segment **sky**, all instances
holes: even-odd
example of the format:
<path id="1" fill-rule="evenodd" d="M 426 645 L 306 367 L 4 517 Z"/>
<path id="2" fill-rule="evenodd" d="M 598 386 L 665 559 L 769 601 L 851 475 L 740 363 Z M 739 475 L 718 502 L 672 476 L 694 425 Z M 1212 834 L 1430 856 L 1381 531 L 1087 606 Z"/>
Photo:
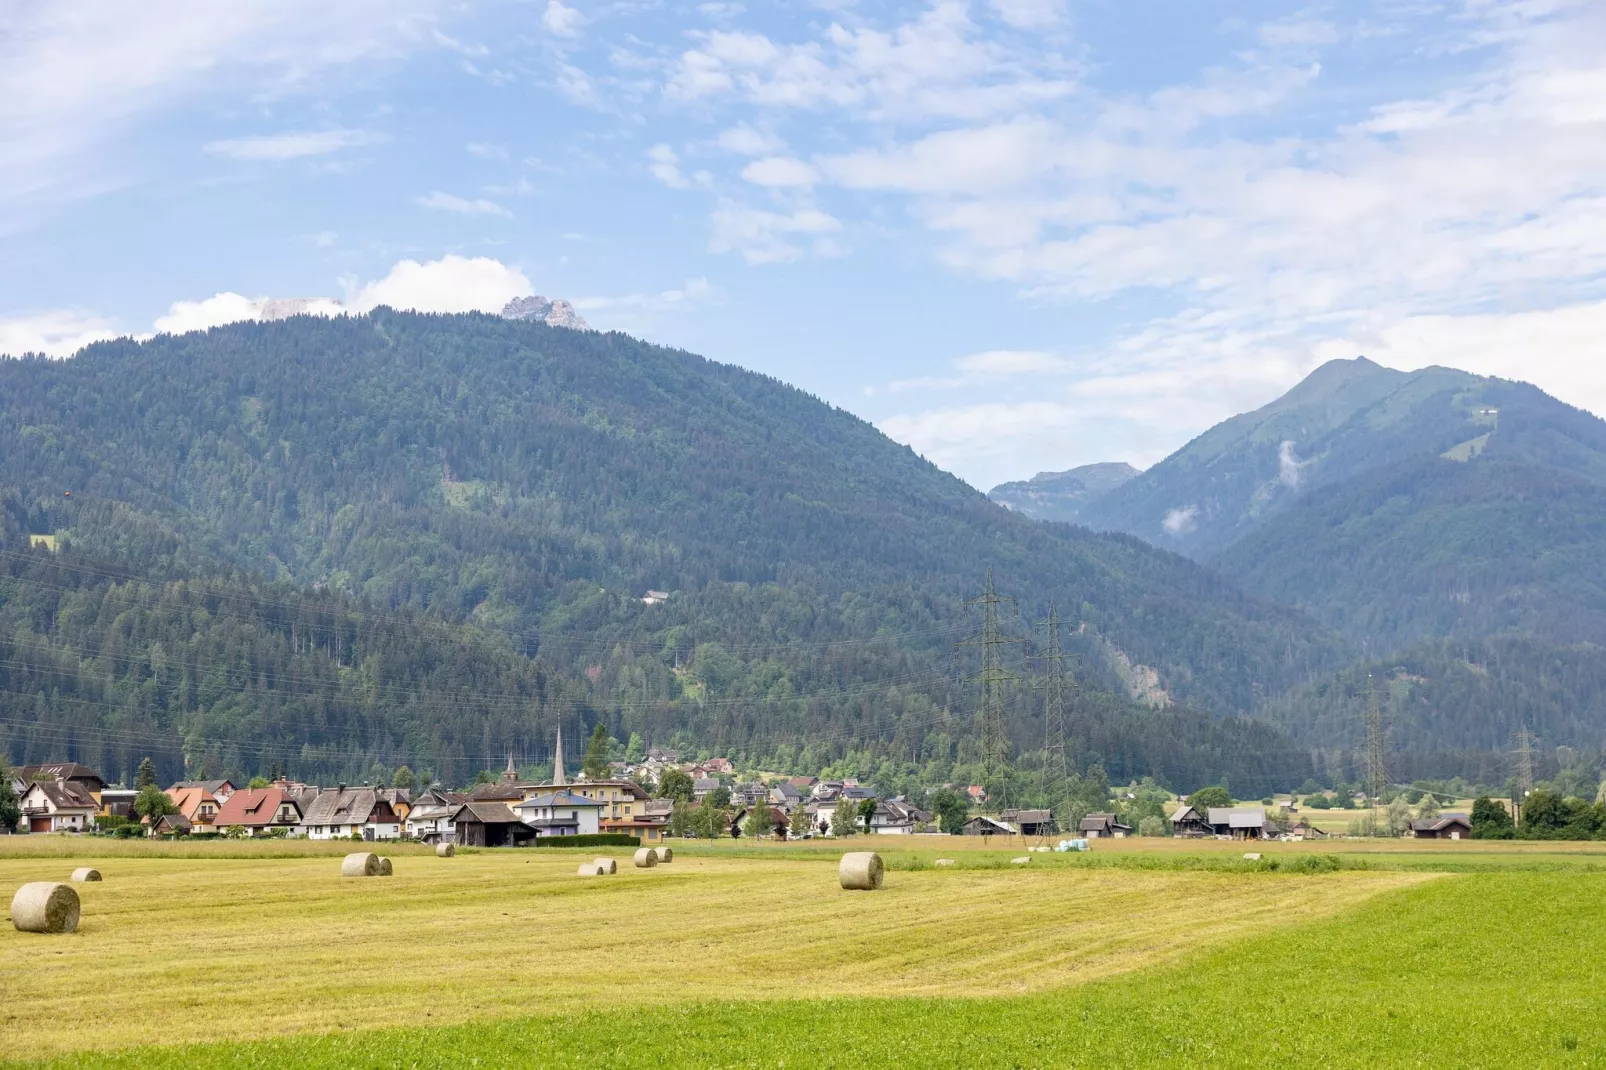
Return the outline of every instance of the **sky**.
<path id="1" fill-rule="evenodd" d="M 229 4 L 0 1 L 0 353 L 68 355 L 98 337 L 196 329 L 260 314 L 265 298 L 323 298 L 314 312 L 392 307 L 496 311 L 511 297 L 535 293 L 572 300 L 588 322 L 774 375 L 864 418 L 977 487 L 1107 459 L 1150 465 L 1221 419 L 1268 402 L 1324 360 L 1361 355 L 1407 370 L 1436 363 L 1533 382 L 1568 402 L 1606 415 L 1606 5 L 1566 0 L 1296 4 L 1047 0 L 914 3 L 657 3 L 242 0 Z"/>

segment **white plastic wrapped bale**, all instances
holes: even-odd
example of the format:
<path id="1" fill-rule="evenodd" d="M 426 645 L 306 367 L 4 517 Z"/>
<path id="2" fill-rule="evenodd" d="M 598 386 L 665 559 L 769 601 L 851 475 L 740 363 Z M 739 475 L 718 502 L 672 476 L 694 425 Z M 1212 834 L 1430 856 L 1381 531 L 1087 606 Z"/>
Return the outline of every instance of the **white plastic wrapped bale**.
<path id="1" fill-rule="evenodd" d="M 71 880 L 78 883 L 87 882 L 101 882 L 103 879 L 101 873 L 97 869 L 86 867 L 74 869 L 71 875 Z"/>
<path id="2" fill-rule="evenodd" d="M 1011 859 L 1011 864 L 1016 865 L 1025 865 L 1031 862 L 1031 856 L 1022 856 Z"/>
<path id="3" fill-rule="evenodd" d="M 77 893 L 69 884 L 54 882 L 36 882 L 23 885 L 14 895 L 11 905 L 11 916 L 17 931 L 46 934 L 63 934 L 75 932 L 80 921 L 81 903 Z"/>
<path id="4" fill-rule="evenodd" d="M 341 873 L 343 877 L 371 877 L 380 875 L 380 860 L 377 855 L 369 852 L 360 852 L 346 855 L 342 862 Z"/>
<path id="5" fill-rule="evenodd" d="M 654 867 L 659 863 L 655 848 L 640 848 L 634 854 L 633 861 L 636 868 L 649 868 Z"/>
<path id="6" fill-rule="evenodd" d="M 448 842 L 438 844 L 435 849 L 436 857 L 447 858 L 455 857 L 455 844 Z"/>
<path id="7" fill-rule="evenodd" d="M 852 852 L 844 855 L 839 864 L 839 881 L 842 888 L 848 890 L 879 890 L 883 885 L 884 864 L 878 853 L 871 852 Z"/>

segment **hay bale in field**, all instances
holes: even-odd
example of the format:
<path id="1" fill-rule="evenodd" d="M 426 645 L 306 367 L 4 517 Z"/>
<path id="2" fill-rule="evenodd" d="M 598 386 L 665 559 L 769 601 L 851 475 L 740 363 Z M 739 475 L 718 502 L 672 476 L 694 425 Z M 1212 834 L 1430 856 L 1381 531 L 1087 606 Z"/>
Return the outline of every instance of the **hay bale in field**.
<path id="1" fill-rule="evenodd" d="M 583 863 L 578 866 L 577 871 L 577 876 L 587 877 L 603 875 L 603 871 L 594 863 Z"/>
<path id="2" fill-rule="evenodd" d="M 954 859 L 948 858 L 939 858 L 934 861 L 934 865 L 942 867 L 954 866 L 956 863 Z"/>
<path id="3" fill-rule="evenodd" d="M 659 864 L 655 848 L 640 848 L 634 854 L 633 863 L 638 868 L 650 868 Z"/>
<path id="4" fill-rule="evenodd" d="M 665 863 L 669 863 L 673 861 L 673 849 L 667 846 L 659 846 L 654 849 L 657 859 L 660 864 Z"/>
<path id="5" fill-rule="evenodd" d="M 1032 860 L 1029 855 L 1013 858 L 1010 864 L 1019 865 L 1029 864 Z"/>
<path id="6" fill-rule="evenodd" d="M 1261 853 L 1255 852 L 1243 854 L 1244 860 L 1255 861 L 1259 861 L 1262 857 Z"/>
<path id="7" fill-rule="evenodd" d="M 101 873 L 96 869 L 88 867 L 83 867 L 74 870 L 71 875 L 70 879 L 74 882 L 101 882 L 103 879 Z"/>
<path id="8" fill-rule="evenodd" d="M 598 857 L 594 859 L 592 864 L 597 867 L 603 875 L 614 875 L 617 871 L 617 863 L 613 858 Z"/>
<path id="9" fill-rule="evenodd" d="M 446 858 L 450 858 L 455 856 L 455 844 L 448 842 L 436 845 L 435 852 L 437 857 Z"/>
<path id="10" fill-rule="evenodd" d="M 73 933 L 77 928 L 80 920 L 81 904 L 77 893 L 69 884 L 54 882 L 33 882 L 21 886 L 15 894 L 11 904 L 11 917 L 17 931 L 48 934 Z"/>
<path id="11" fill-rule="evenodd" d="M 851 852 L 843 855 L 839 865 L 839 883 L 842 888 L 848 890 L 879 890 L 883 883 L 884 866 L 879 854 L 872 852 Z"/>
<path id="12" fill-rule="evenodd" d="M 380 861 L 378 856 L 369 852 L 360 852 L 346 855 L 342 862 L 341 873 L 342 877 L 370 877 L 380 875 Z"/>
<path id="13" fill-rule="evenodd" d="M 393 875 L 393 864 L 391 858 L 384 856 L 379 859 L 379 865 L 378 876 L 389 876 Z"/>

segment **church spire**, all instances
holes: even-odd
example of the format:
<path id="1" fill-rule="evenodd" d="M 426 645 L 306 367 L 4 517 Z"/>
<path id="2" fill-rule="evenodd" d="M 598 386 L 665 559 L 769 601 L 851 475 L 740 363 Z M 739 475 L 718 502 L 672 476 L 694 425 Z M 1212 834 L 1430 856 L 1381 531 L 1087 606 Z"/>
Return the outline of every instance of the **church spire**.
<path id="1" fill-rule="evenodd" d="M 561 724 L 557 730 L 557 737 L 554 767 L 553 785 L 562 786 L 567 784 L 564 768 L 564 763 Z"/>
<path id="2" fill-rule="evenodd" d="M 511 752 L 509 752 L 507 765 L 502 775 L 502 782 L 509 784 L 515 783 L 518 779 L 518 774 L 516 770 Z"/>

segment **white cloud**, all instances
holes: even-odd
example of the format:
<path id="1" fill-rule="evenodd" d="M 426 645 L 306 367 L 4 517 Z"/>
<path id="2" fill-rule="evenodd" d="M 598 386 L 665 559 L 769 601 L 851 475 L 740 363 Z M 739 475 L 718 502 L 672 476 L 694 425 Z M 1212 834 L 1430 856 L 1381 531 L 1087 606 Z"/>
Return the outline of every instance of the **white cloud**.
<path id="1" fill-rule="evenodd" d="M 769 188 L 808 187 L 813 185 L 819 177 L 814 168 L 799 160 L 787 157 L 771 156 L 750 162 L 741 172 L 741 177 L 749 183 Z"/>
<path id="2" fill-rule="evenodd" d="M 0 356 L 16 357 L 31 353 L 57 357 L 68 357 L 90 343 L 116 337 L 121 333 L 113 322 L 101 316 L 74 310 L 47 310 L 41 312 L 0 319 Z"/>
<path id="3" fill-rule="evenodd" d="M 381 305 L 432 313 L 499 312 L 509 300 L 534 293 L 530 280 L 518 269 L 491 258 L 467 258 L 456 255 L 448 255 L 436 260 L 422 263 L 409 259 L 398 262 L 386 276 L 357 288 L 345 303 L 355 312 L 364 312 Z"/>
<path id="4" fill-rule="evenodd" d="M 505 145 L 482 142 L 470 142 L 465 145 L 465 151 L 470 155 L 482 159 L 498 162 L 506 162 L 509 158 L 509 152 Z"/>
<path id="5" fill-rule="evenodd" d="M 1295 443 L 1291 440 L 1285 440 L 1280 443 L 1278 455 L 1279 469 L 1279 483 L 1291 489 L 1297 489 L 1301 479 L 1301 472 L 1304 462 L 1300 461 L 1295 453 Z"/>
<path id="6" fill-rule="evenodd" d="M 1068 368 L 1067 362 L 1046 352 L 1033 350 L 993 350 L 979 353 L 960 358 L 954 362 L 955 367 L 964 372 L 979 376 L 1011 376 L 1063 372 Z"/>
<path id="7" fill-rule="evenodd" d="M 647 149 L 648 169 L 652 176 L 664 185 L 674 189 L 687 189 L 691 187 L 691 181 L 681 171 L 677 154 L 670 145 L 661 143 Z"/>
<path id="8" fill-rule="evenodd" d="M 325 298 L 291 299 L 249 298 L 234 292 L 223 292 L 199 301 L 177 301 L 172 304 L 167 314 L 157 319 L 154 324 L 155 333 L 180 334 L 242 321 L 282 319 L 292 315 L 308 315 L 331 316 L 340 314 L 346 310 L 339 301 Z"/>
<path id="9" fill-rule="evenodd" d="M 373 144 L 385 140 L 382 134 L 364 130 L 333 129 L 317 131 L 289 132 L 272 135 L 256 135 L 213 141 L 204 146 L 204 152 L 240 161 L 267 162 L 280 162 L 336 153 L 345 149 Z"/>
<path id="10" fill-rule="evenodd" d="M 739 124 L 721 132 L 716 141 L 719 147 L 726 151 L 745 156 L 762 156 L 777 153 L 785 148 L 785 142 L 771 132 L 760 130 L 746 124 Z"/>
<path id="11" fill-rule="evenodd" d="M 576 9 L 565 5 L 559 0 L 549 0 L 542 15 L 542 24 L 551 33 L 566 37 L 575 37 L 580 31 L 588 20 Z"/>
<path id="12" fill-rule="evenodd" d="M 1195 529 L 1198 510 L 1197 505 L 1189 505 L 1169 510 L 1163 518 L 1161 526 L 1166 533 L 1174 536 L 1188 533 Z"/>
<path id="13" fill-rule="evenodd" d="M 803 207 L 787 212 L 773 212 L 730 201 L 722 201 L 713 213 L 710 251 L 717 252 L 739 251 L 750 264 L 761 264 L 795 261 L 811 250 L 819 256 L 836 255 L 836 247 L 823 237 L 840 229 L 839 220 L 816 208 Z M 811 239 L 808 250 L 797 239 Z"/>
<path id="14" fill-rule="evenodd" d="M 439 191 L 435 191 L 427 195 L 415 198 L 415 203 L 422 207 L 462 215 L 487 215 L 505 217 L 511 217 L 512 213 L 496 202 L 483 198 L 465 198 Z"/>
<path id="15" fill-rule="evenodd" d="M 990 0 L 990 5 L 1001 20 L 1013 27 L 1023 29 L 1036 29 L 1051 26 L 1061 21 L 1065 15 L 1065 0 Z"/>

